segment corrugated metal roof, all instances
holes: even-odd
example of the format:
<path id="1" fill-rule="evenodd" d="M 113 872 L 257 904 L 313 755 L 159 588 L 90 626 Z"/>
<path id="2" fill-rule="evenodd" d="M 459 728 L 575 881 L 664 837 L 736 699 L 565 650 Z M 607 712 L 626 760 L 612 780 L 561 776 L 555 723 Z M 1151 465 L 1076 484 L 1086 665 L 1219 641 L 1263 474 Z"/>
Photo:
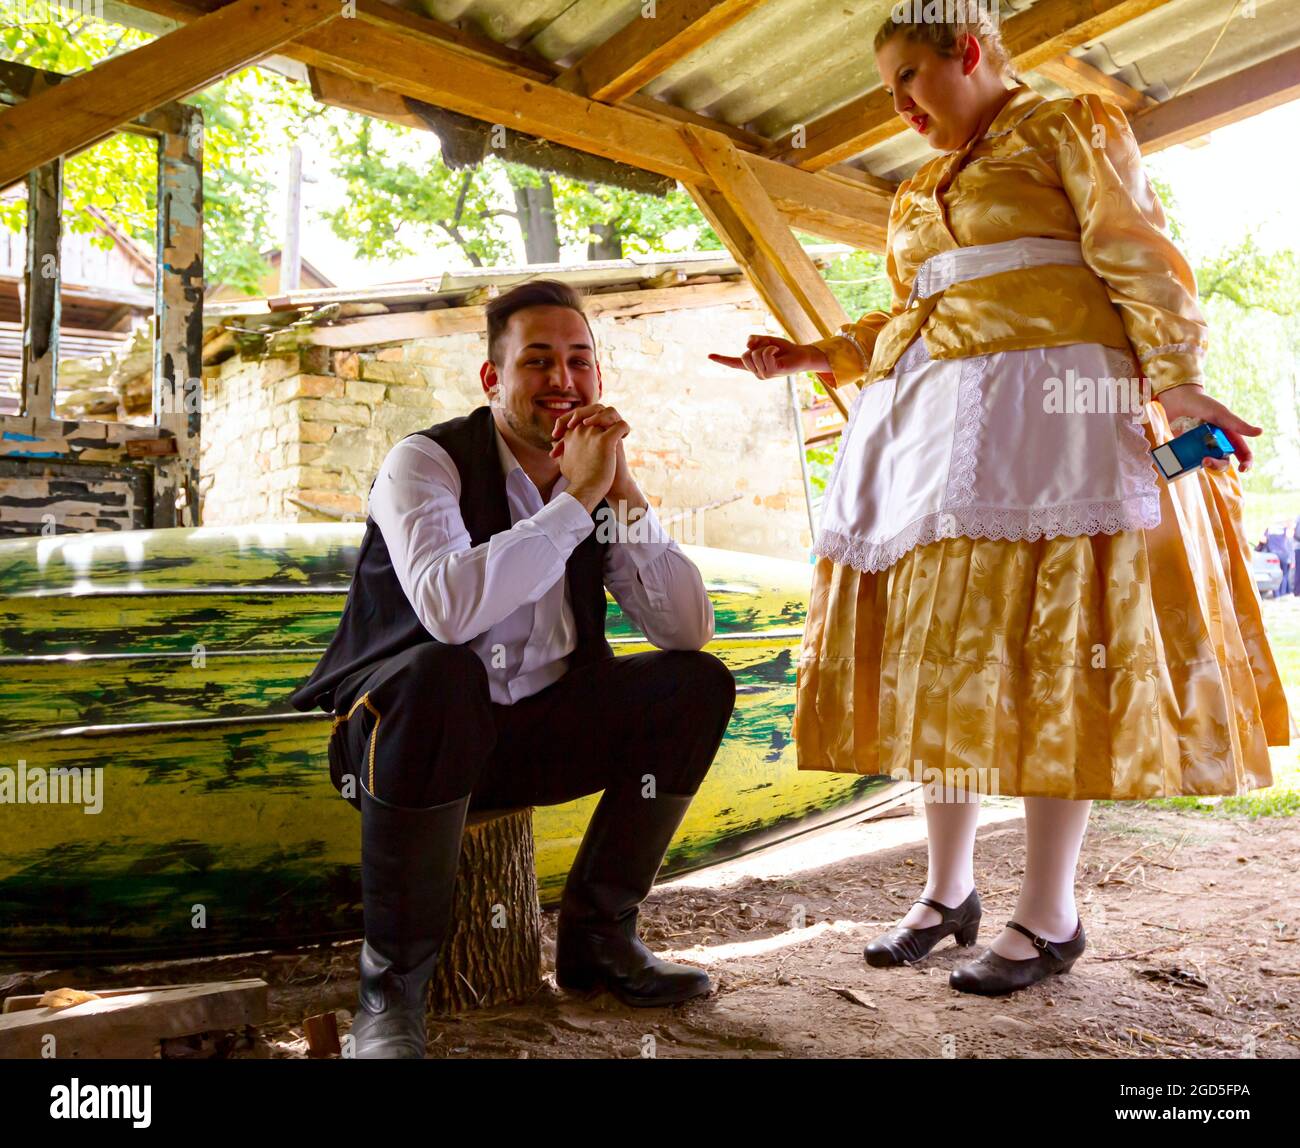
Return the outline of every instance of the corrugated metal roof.
<path id="1" fill-rule="evenodd" d="M 646 94 L 752 131 L 774 140 L 880 86 L 870 43 L 875 29 L 888 14 L 895 0 L 771 0 L 685 58 L 644 88 Z M 1174 93 L 1194 70 L 1227 21 L 1227 28 L 1211 57 L 1186 90 L 1194 89 L 1300 44 L 1300 0 L 1248 0 L 1250 7 L 1231 15 L 1234 0 L 1175 0 L 1071 53 L 1160 101 Z M 641 15 L 644 0 L 407 0 L 402 4 L 440 20 L 474 28 L 497 42 L 523 48 L 556 63 L 571 64 Z M 904 177 L 933 154 L 921 138 L 910 132 L 871 149 L 851 161 L 874 174 L 895 180 Z M 1068 94 L 1048 80 L 1031 73 L 1024 78 L 1048 98 Z M 1003 20 L 1033 6 L 1025 0 L 1003 0 L 999 10 Z"/>

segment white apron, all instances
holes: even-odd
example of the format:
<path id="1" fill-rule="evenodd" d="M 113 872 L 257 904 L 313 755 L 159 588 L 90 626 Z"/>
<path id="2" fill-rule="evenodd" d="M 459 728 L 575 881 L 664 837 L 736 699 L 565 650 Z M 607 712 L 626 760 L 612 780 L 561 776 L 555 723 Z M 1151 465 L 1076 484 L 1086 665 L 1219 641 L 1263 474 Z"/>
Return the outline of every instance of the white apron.
<path id="1" fill-rule="evenodd" d="M 824 499 L 814 553 L 865 572 L 885 570 L 913 547 L 942 538 L 960 536 L 1017 540 L 1100 534 L 1155 527 L 1161 521 L 1158 476 L 1151 462 L 1136 383 L 1140 373 L 1128 352 L 1089 343 L 1000 352 L 957 359 L 931 360 L 919 332 L 889 375 L 863 388 L 854 400 Z M 1084 262 L 1077 242 L 1032 238 L 946 251 L 924 262 L 913 284 L 912 298 L 927 297 L 956 282 L 1032 265 Z"/>

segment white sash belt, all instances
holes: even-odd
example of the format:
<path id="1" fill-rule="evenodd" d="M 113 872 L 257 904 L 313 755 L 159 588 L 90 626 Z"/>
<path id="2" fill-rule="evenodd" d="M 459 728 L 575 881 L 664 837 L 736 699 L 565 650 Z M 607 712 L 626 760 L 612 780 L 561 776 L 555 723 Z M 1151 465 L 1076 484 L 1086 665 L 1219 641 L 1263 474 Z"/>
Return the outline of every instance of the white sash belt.
<path id="1" fill-rule="evenodd" d="M 927 298 L 945 289 L 954 283 L 976 279 L 1008 271 L 1043 265 L 1086 265 L 1078 241 L 1031 237 L 994 244 L 952 249 L 929 257 L 918 269 L 908 301 L 908 307 L 917 300 Z"/>
<path id="2" fill-rule="evenodd" d="M 919 334 L 888 376 L 863 388 L 855 399 L 823 503 L 816 553 L 864 571 L 884 570 L 914 546 L 940 538 L 961 536 L 1027 540 L 1151 528 L 1159 523 L 1159 488 L 1133 387 L 1104 381 L 1133 379 L 1139 372 L 1128 353 L 1094 344 L 1025 349 L 957 359 L 931 360 Z M 1078 243 L 1036 237 L 940 253 L 923 264 L 913 285 L 913 296 L 927 297 L 953 283 L 1027 266 L 1083 262 Z"/>

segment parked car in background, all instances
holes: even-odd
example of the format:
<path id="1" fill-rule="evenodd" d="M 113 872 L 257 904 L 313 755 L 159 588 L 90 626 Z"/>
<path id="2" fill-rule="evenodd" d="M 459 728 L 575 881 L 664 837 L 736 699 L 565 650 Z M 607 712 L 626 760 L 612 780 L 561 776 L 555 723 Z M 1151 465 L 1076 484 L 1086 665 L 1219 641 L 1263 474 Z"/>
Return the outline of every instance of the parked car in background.
<path id="1" fill-rule="evenodd" d="M 1283 578 L 1280 560 L 1277 554 L 1267 551 L 1253 551 L 1253 572 L 1256 585 L 1262 597 L 1276 597 L 1282 585 Z"/>

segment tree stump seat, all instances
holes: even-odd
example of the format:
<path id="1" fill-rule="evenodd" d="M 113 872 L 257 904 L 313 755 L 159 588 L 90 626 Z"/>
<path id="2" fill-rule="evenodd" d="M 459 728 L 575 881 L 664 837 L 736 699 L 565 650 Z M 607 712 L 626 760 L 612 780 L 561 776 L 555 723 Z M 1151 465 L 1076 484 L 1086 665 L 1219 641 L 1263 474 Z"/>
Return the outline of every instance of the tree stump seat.
<path id="1" fill-rule="evenodd" d="M 429 1005 L 434 1013 L 453 1013 L 526 999 L 541 983 L 540 916 L 531 807 L 476 812 L 467 819 L 454 891 L 451 925 L 430 986 Z"/>

